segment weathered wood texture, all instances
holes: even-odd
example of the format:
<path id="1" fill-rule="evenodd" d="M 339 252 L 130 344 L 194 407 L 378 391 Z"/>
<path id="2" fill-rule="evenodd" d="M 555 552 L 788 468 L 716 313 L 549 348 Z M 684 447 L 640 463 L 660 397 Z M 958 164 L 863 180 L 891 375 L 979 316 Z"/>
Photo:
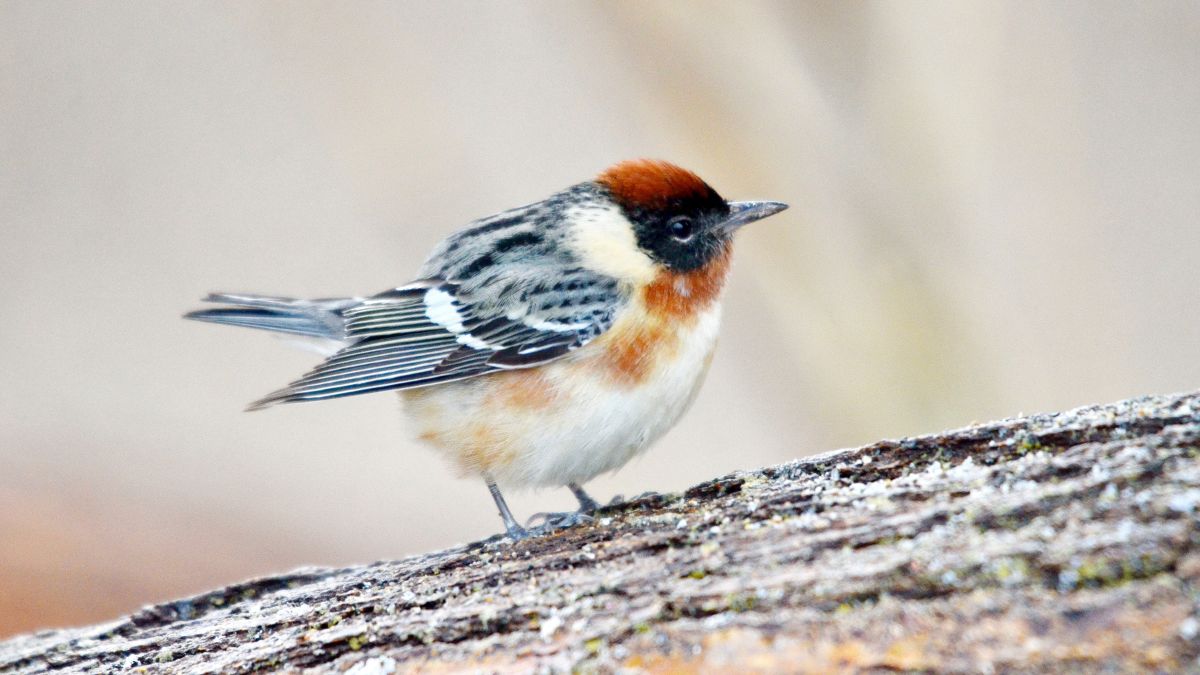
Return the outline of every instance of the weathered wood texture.
<path id="1" fill-rule="evenodd" d="M 910 670 L 1176 671 L 1197 669 L 1200 475 L 1200 398 L 1200 393 L 1139 399 L 1058 414 L 1018 418 L 919 438 L 885 442 L 717 479 L 676 495 L 652 495 L 604 510 L 594 523 L 513 544 L 495 539 L 428 555 L 346 569 L 307 569 L 153 607 L 107 625 L 24 636 L 0 644 L 0 672 L 84 672 L 142 669 L 146 672 L 346 671 L 353 673 L 563 670 L 750 671 Z"/>

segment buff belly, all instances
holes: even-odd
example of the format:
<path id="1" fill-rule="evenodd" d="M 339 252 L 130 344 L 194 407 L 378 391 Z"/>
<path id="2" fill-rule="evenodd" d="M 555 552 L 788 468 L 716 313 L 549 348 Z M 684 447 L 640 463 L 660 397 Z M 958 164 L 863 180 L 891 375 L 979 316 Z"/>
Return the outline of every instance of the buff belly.
<path id="1" fill-rule="evenodd" d="M 598 475 L 616 470 L 649 447 L 676 423 L 693 401 L 709 365 L 716 341 L 721 306 L 716 302 L 685 322 L 649 325 L 620 322 L 600 338 L 563 359 L 540 367 L 503 372 L 438 386 L 401 392 L 406 410 L 416 424 L 421 437 L 445 454 L 464 475 L 488 475 L 505 487 L 545 487 L 585 482 Z"/>

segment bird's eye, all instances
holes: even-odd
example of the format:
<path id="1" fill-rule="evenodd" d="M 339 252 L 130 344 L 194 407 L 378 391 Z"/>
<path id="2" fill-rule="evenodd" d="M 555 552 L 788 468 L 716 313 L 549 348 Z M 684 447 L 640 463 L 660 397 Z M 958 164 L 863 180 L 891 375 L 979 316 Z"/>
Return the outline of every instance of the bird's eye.
<path id="1" fill-rule="evenodd" d="M 672 237 L 679 241 L 683 242 L 689 240 L 692 236 L 694 232 L 694 224 L 691 218 L 684 216 L 678 216 L 669 221 L 668 225 L 668 229 Z"/>

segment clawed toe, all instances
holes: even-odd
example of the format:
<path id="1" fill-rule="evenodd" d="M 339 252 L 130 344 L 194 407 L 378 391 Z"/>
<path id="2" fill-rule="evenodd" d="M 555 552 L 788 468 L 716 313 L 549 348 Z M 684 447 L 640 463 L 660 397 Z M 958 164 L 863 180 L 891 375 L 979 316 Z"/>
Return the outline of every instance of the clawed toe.
<path id="1" fill-rule="evenodd" d="M 549 530 L 565 529 L 594 521 L 591 516 L 580 511 L 570 512 L 543 512 L 532 515 L 526 522 L 526 528 L 542 528 Z"/>
<path id="2" fill-rule="evenodd" d="M 601 505 L 588 495 L 578 483 L 568 483 L 567 487 L 572 491 L 579 503 L 580 510 L 568 512 L 545 512 L 534 514 L 528 519 L 523 527 L 515 520 L 497 485 L 489 476 L 485 476 L 485 480 L 494 500 L 500 515 L 505 524 L 505 537 L 513 543 L 532 537 L 593 522 L 595 519 L 592 514 L 599 510 L 621 504 L 626 500 L 619 494 L 606 505 Z M 648 492 L 633 498 L 636 500 L 657 494 L 652 492 Z"/>
<path id="3" fill-rule="evenodd" d="M 532 534 L 524 527 L 517 526 L 515 527 L 509 527 L 506 531 L 505 536 L 513 542 L 524 540 L 532 536 Z"/>
<path id="4" fill-rule="evenodd" d="M 624 496 L 619 494 L 614 496 L 604 507 L 611 507 L 618 506 L 626 502 L 631 502 L 658 495 L 659 493 L 652 491 L 647 491 L 634 496 L 627 500 Z"/>

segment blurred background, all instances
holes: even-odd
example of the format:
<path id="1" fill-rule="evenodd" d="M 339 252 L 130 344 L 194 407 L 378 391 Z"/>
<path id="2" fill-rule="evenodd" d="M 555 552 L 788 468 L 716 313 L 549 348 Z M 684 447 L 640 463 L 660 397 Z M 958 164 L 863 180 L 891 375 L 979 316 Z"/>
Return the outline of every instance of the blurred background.
<path id="1" fill-rule="evenodd" d="M 710 477 L 823 451 L 1001 417 L 1200 387 L 1200 4 L 1193 2 L 713 2 L 95 3 L 5 0 L 0 9 L 0 634 L 114 618 L 141 605 L 304 564 L 333 565 L 393 558 L 491 535 L 501 527 L 483 483 L 456 479 L 437 456 L 416 444 L 392 394 L 242 413 L 242 406 L 306 371 L 316 358 L 260 333 L 179 320 L 212 289 L 324 297 L 370 293 L 406 282 L 436 241 L 468 220 L 543 197 L 627 157 L 662 157 L 697 171 L 728 198 L 784 200 L 792 210 L 745 230 L 739 240 L 722 341 L 711 376 L 690 416 L 649 454 L 589 487 L 597 498 L 682 488 Z M 519 516 L 573 506 L 566 489 L 509 497 Z"/>

